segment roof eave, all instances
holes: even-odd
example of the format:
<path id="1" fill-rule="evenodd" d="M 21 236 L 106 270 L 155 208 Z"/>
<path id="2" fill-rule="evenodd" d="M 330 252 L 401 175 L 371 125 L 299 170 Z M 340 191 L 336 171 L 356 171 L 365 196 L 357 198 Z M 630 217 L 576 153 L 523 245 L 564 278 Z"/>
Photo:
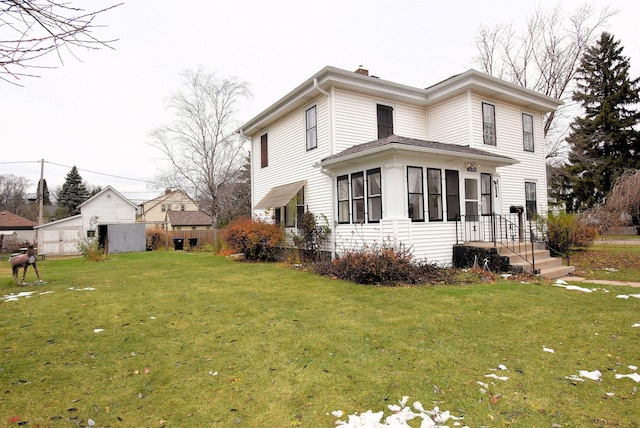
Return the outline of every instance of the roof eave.
<path id="1" fill-rule="evenodd" d="M 408 152 L 416 152 L 452 158 L 458 158 L 467 160 L 484 161 L 489 161 L 497 166 L 502 166 L 518 164 L 520 161 L 516 159 L 506 157 L 459 152 L 455 152 L 441 149 L 421 147 L 409 146 L 399 143 L 392 143 L 377 147 L 364 151 L 350 154 L 318 162 L 317 165 L 321 167 L 326 168 L 340 164 L 383 153 L 388 151 L 397 152 L 403 151 Z"/>

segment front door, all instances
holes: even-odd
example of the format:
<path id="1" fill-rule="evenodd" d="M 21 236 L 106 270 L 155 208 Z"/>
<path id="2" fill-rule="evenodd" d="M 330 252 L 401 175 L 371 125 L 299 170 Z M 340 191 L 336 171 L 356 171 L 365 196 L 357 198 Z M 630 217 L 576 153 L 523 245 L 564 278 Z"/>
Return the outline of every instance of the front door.
<path id="1" fill-rule="evenodd" d="M 480 215 L 480 179 L 476 176 L 464 177 L 464 215 L 465 239 L 467 242 L 472 241 L 482 241 L 483 239 L 482 215 Z"/>

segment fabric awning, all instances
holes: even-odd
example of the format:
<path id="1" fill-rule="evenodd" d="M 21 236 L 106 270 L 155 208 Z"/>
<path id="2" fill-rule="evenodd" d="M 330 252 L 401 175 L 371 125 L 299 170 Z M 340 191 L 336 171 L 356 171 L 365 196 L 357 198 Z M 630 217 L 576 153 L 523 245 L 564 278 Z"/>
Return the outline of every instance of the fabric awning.
<path id="1" fill-rule="evenodd" d="M 274 187 L 255 205 L 254 209 L 264 209 L 264 210 L 287 205 L 294 197 L 302 187 L 306 184 L 306 180 L 296 182 Z"/>

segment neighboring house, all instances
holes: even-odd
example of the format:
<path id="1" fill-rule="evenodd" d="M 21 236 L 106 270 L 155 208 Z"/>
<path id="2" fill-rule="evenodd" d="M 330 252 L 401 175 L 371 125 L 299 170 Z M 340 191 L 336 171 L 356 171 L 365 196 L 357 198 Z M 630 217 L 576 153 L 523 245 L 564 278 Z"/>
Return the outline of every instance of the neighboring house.
<path id="1" fill-rule="evenodd" d="M 244 124 L 238 131 L 251 139 L 252 208 L 254 214 L 291 228 L 296 227 L 298 215 L 307 210 L 327 220 L 332 230 L 332 253 L 375 243 L 400 243 L 412 248 L 415 258 L 451 264 L 453 245 L 463 242 L 491 240 L 497 221 L 517 222 L 509 213 L 522 207 L 529 215 L 547 212 L 547 204 L 543 117 L 562 104 L 558 100 L 473 70 L 452 77 L 425 89 L 409 86 L 372 77 L 363 68 L 353 72 L 326 66 L 268 108 Z"/>
<path id="2" fill-rule="evenodd" d="M 146 202 L 140 204 L 137 217 L 138 221 L 147 223 L 149 225 L 159 225 L 163 227 L 168 223 L 167 213 L 174 211 L 183 211 L 196 212 L 200 210 L 198 206 L 183 190 L 176 190 L 166 189 L 165 194 Z"/>
<path id="3" fill-rule="evenodd" d="M 201 211 L 169 211 L 167 214 L 167 230 L 177 231 L 194 230 L 212 230 L 212 218 L 207 214 Z"/>
<path id="4" fill-rule="evenodd" d="M 79 244 L 91 238 L 97 238 L 104 247 L 108 253 L 140 251 L 144 251 L 146 239 L 144 225 L 135 221 L 137 206 L 110 186 L 106 186 L 104 189 L 80 205 L 79 204 L 80 214 L 35 227 L 39 238 L 39 251 L 48 255 L 66 255 L 79 254 Z"/>
<path id="5" fill-rule="evenodd" d="M 0 251 L 13 251 L 23 246 L 25 241 L 34 241 L 36 238 L 34 227 L 37 223 L 28 219 L 3 209 L 0 213 Z"/>

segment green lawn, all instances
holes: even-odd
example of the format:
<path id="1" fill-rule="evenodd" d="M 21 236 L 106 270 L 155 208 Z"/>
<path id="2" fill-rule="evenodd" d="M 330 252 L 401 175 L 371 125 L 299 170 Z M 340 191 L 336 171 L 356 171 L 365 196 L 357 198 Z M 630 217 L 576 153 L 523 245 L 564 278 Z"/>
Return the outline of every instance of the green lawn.
<path id="1" fill-rule="evenodd" d="M 463 418 L 469 427 L 492 426 L 550 427 L 554 422 L 564 427 L 613 425 L 631 427 L 640 421 L 639 384 L 629 378 L 616 379 L 614 374 L 631 374 L 630 365 L 640 366 L 640 316 L 640 298 L 616 298 L 621 294 L 638 294 L 640 289 L 608 286 L 589 293 L 552 286 L 503 281 L 469 286 L 402 287 L 392 288 L 362 286 L 320 277 L 279 264 L 240 263 L 206 253 L 160 252 L 113 255 L 104 262 L 87 262 L 82 259 L 50 260 L 38 263 L 46 285 L 14 287 L 7 262 L 0 266 L 0 296 L 32 290 L 32 297 L 0 302 L 0 426 L 85 426 L 90 418 L 97 426 L 146 427 L 246 426 L 251 427 L 333 427 L 336 419 L 330 412 L 341 409 L 346 413 L 386 410 L 405 394 L 429 408 L 437 406 Z M 602 381 L 569 381 L 582 370 L 602 372 Z M 490 374 L 509 377 L 506 381 L 484 377 Z"/>

